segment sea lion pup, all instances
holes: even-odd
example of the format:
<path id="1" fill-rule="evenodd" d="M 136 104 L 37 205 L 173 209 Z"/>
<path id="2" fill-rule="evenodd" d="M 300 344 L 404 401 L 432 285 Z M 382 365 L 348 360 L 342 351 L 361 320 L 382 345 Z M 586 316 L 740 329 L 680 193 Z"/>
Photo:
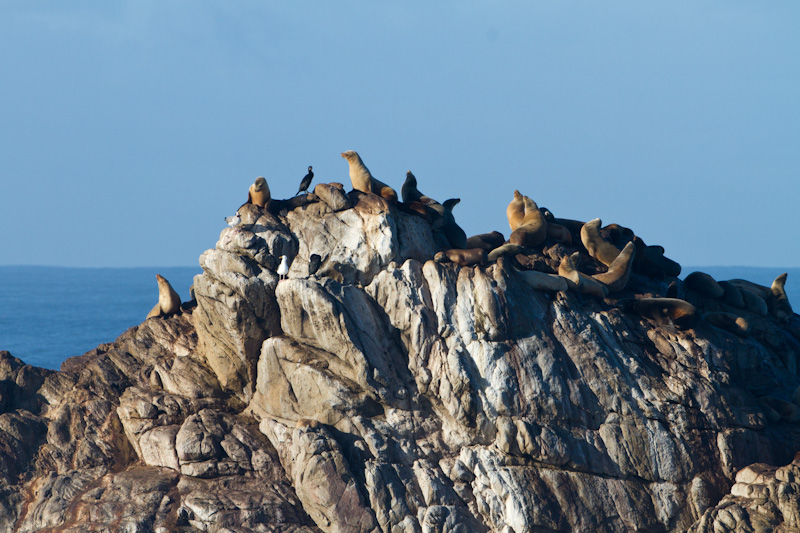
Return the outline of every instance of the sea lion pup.
<path id="1" fill-rule="evenodd" d="M 517 275 L 524 281 L 533 288 L 537 290 L 560 291 L 564 291 L 568 290 L 568 284 L 567 280 L 559 275 L 551 274 L 533 270 L 516 270 Z"/>
<path id="2" fill-rule="evenodd" d="M 610 266 L 606 273 L 596 274 L 592 277 L 607 287 L 609 292 L 617 292 L 623 290 L 627 284 L 630 274 L 635 254 L 635 246 L 632 242 L 628 242 L 620 253 Z"/>
<path id="3" fill-rule="evenodd" d="M 786 322 L 792 317 L 793 311 L 785 291 L 785 283 L 789 273 L 783 273 L 774 280 L 767 294 L 766 301 L 770 313 L 780 322 Z"/>
<path id="4" fill-rule="evenodd" d="M 686 276 L 684 283 L 688 288 L 697 292 L 706 297 L 718 299 L 724 297 L 725 291 L 716 281 L 713 277 L 706 273 L 698 271 L 695 271 Z"/>
<path id="5" fill-rule="evenodd" d="M 568 287 L 580 293 L 593 295 L 599 298 L 604 298 L 608 293 L 606 286 L 590 277 L 578 271 L 573 262 L 577 259 L 577 252 L 571 256 L 564 256 L 561 261 L 558 271 L 558 275 L 566 279 Z"/>
<path id="6" fill-rule="evenodd" d="M 483 264 L 487 262 L 487 250 L 478 248 L 470 249 L 454 249 L 437 252 L 434 257 L 434 261 L 438 263 L 447 262 L 452 262 L 464 266 L 470 266 Z"/>
<path id="7" fill-rule="evenodd" d="M 527 196 L 523 196 L 524 216 L 521 222 L 512 233 L 509 239 L 509 243 L 531 247 L 539 245 L 546 239 L 548 231 L 548 224 L 535 202 Z"/>
<path id="8" fill-rule="evenodd" d="M 166 279 L 157 273 L 156 276 L 158 285 L 159 297 L 158 302 L 147 315 L 146 320 L 152 317 L 167 316 L 177 313 L 180 309 L 181 301 L 179 296 Z"/>
<path id="9" fill-rule="evenodd" d="M 736 314 L 724 312 L 710 312 L 702 315 L 702 318 L 711 325 L 743 337 L 748 335 L 749 333 L 750 326 L 746 319 Z"/>
<path id="10" fill-rule="evenodd" d="M 600 235 L 599 230 L 601 223 L 601 218 L 596 218 L 584 224 L 580 231 L 581 240 L 586 249 L 593 258 L 608 266 L 616 259 L 620 252 L 618 248 L 606 240 Z"/>
<path id="11" fill-rule="evenodd" d="M 355 151 L 349 150 L 341 153 L 341 156 L 346 159 L 349 165 L 349 174 L 353 188 L 365 193 L 373 193 L 395 203 L 398 198 L 396 192 L 390 187 L 376 178 L 372 176 L 369 170 L 364 164 L 359 155 Z"/>
<path id="12" fill-rule="evenodd" d="M 514 199 L 509 204 L 507 208 L 507 217 L 512 233 L 521 224 L 525 214 L 525 209 L 523 197 L 519 191 L 515 189 L 514 194 Z"/>
<path id="13" fill-rule="evenodd" d="M 697 309 L 690 303 L 681 299 L 665 298 L 642 298 L 622 301 L 623 307 L 626 311 L 633 312 L 643 317 L 658 320 L 667 319 L 673 322 L 677 326 L 681 328 L 688 328 L 692 326 L 697 316 Z"/>
<path id="14" fill-rule="evenodd" d="M 504 244 L 505 239 L 502 233 L 495 231 L 492 232 L 473 236 L 468 238 L 466 246 L 468 248 L 479 248 L 490 251 Z"/>
<path id="15" fill-rule="evenodd" d="M 466 249 L 467 245 L 467 237 L 463 229 L 458 226 L 452 213 L 452 208 L 460 202 L 460 198 L 453 198 L 445 201 L 443 205 L 443 219 L 442 230 L 453 248 L 460 249 Z"/>
<path id="16" fill-rule="evenodd" d="M 519 253 L 522 249 L 521 245 L 509 244 L 508 243 L 500 246 L 491 251 L 488 255 L 488 261 L 491 262 L 495 261 L 504 256 Z"/>
<path id="17" fill-rule="evenodd" d="M 257 177 L 254 183 L 250 186 L 248 194 L 248 199 L 246 203 L 251 203 L 263 208 L 267 207 L 271 200 L 270 190 L 266 180 L 264 177 Z"/>

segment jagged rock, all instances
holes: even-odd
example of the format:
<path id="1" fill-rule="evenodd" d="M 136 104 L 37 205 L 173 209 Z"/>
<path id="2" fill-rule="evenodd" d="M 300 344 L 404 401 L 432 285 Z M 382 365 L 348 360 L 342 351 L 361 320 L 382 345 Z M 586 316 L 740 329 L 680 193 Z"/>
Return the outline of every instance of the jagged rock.
<path id="1" fill-rule="evenodd" d="M 240 208 L 241 224 L 222 231 L 216 247 L 200 256 L 203 273 L 194 280 L 197 305 L 169 318 L 153 318 L 53 372 L 33 368 L 0 351 L 0 529 L 11 531 L 383 531 L 521 532 L 526 531 L 640 531 L 797 530 L 800 463 L 777 468 L 753 464 L 786 465 L 800 448 L 799 387 L 800 317 L 767 314 L 763 296 L 746 308 L 746 284 L 720 284 L 726 296 L 713 298 L 690 290 L 680 306 L 719 325 L 717 317 L 739 316 L 749 327 L 746 338 L 713 326 L 706 320 L 681 320 L 662 305 L 665 286 L 680 270 L 659 247 L 647 247 L 627 229 L 608 226 L 600 236 L 617 246 L 638 241 L 636 271 L 607 298 L 574 292 L 555 273 L 565 257 L 581 258 L 580 239 L 518 250 L 490 265 L 437 264 L 432 257 L 450 245 L 424 216 L 376 196 L 321 183 L 313 193 L 262 208 L 248 203 Z M 605 268 L 582 253 L 581 274 L 602 276 Z M 274 274 L 281 254 L 291 261 L 287 280 Z M 563 222 L 574 234 L 584 224 Z"/>

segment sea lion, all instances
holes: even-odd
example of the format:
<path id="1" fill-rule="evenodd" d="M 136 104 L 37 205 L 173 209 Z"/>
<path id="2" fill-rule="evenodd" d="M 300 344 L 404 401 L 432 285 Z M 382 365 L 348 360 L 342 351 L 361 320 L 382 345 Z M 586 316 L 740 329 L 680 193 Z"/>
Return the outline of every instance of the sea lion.
<path id="1" fill-rule="evenodd" d="M 266 180 L 264 177 L 257 177 L 254 183 L 249 188 L 247 204 L 248 202 L 263 208 L 268 206 L 271 200 L 270 190 Z"/>
<path id="2" fill-rule="evenodd" d="M 473 248 L 471 249 L 453 249 L 438 252 L 433 259 L 438 263 L 445 262 L 452 262 L 464 266 L 471 266 L 487 263 L 487 250 L 479 248 Z"/>
<path id="3" fill-rule="evenodd" d="M 468 238 L 466 245 L 467 248 L 479 248 L 490 251 L 502 245 L 505 241 L 503 234 L 494 230 L 493 232 L 473 236 Z"/>
<path id="4" fill-rule="evenodd" d="M 785 283 L 789 273 L 783 273 L 774 280 L 767 294 L 766 301 L 770 313 L 780 322 L 786 322 L 792 317 L 793 311 L 785 291 Z"/>
<path id="5" fill-rule="evenodd" d="M 491 251 L 488 255 L 488 261 L 491 262 L 495 261 L 501 257 L 512 254 L 516 254 L 523 250 L 521 246 L 507 243 L 500 246 Z"/>
<path id="6" fill-rule="evenodd" d="M 341 153 L 341 156 L 346 159 L 349 165 L 349 174 L 353 188 L 365 193 L 372 193 L 381 196 L 389 201 L 396 202 L 398 198 L 396 192 L 390 187 L 373 176 L 365 165 L 357 152 L 349 150 Z"/>
<path id="7" fill-rule="evenodd" d="M 523 197 L 519 191 L 515 189 L 514 194 L 514 199 L 509 204 L 507 208 L 507 217 L 512 233 L 521 224 L 525 214 L 525 209 Z"/>
<path id="8" fill-rule="evenodd" d="M 658 320 L 666 319 L 670 321 L 680 328 L 688 328 L 692 326 L 697 316 L 697 310 L 692 304 L 684 300 L 669 298 L 643 298 L 639 299 L 623 300 L 622 305 L 626 311 L 633 312 L 643 317 Z"/>
<path id="9" fill-rule="evenodd" d="M 632 242 L 628 242 L 620 253 L 611 264 L 607 272 L 600 274 L 596 274 L 592 277 L 606 286 L 609 292 L 617 292 L 623 290 L 627 284 L 630 274 L 635 254 L 635 246 Z"/>
<path id="10" fill-rule="evenodd" d="M 553 223 L 566 227 L 573 235 L 579 236 L 582 228 L 585 222 L 570 219 L 558 218 L 557 217 L 552 220 Z"/>
<path id="11" fill-rule="evenodd" d="M 401 195 L 403 203 L 419 202 L 423 204 L 429 203 L 432 199 L 422 194 L 417 187 L 417 180 L 413 173 L 409 170 L 406 174 L 406 179 L 401 189 Z"/>
<path id="12" fill-rule="evenodd" d="M 533 270 L 515 271 L 526 283 L 535 289 L 539 290 L 558 291 L 564 291 L 568 290 L 568 283 L 566 279 L 558 275 L 551 274 Z"/>
<path id="13" fill-rule="evenodd" d="M 547 227 L 547 236 L 552 239 L 558 242 L 570 245 L 572 244 L 572 233 L 564 226 L 552 222 L 548 222 Z"/>
<path id="14" fill-rule="evenodd" d="M 598 281 L 578 271 L 574 264 L 576 257 L 564 256 L 561 261 L 558 271 L 559 276 L 565 278 L 570 289 L 572 289 L 580 293 L 593 295 L 599 298 L 605 298 L 608 293 L 607 287 Z M 577 252 L 572 256 L 577 256 Z"/>
<path id="15" fill-rule="evenodd" d="M 467 237 L 463 229 L 458 226 L 452 213 L 452 208 L 460 202 L 459 198 L 447 199 L 442 206 L 444 211 L 443 218 L 442 230 L 453 248 L 460 249 L 465 249 L 467 246 Z"/>
<path id="16" fill-rule="evenodd" d="M 549 209 L 545 207 L 540 207 L 539 209 L 545 219 L 548 223 L 552 223 L 555 221 L 555 217 Z"/>
<path id="17" fill-rule="evenodd" d="M 654 279 L 661 279 L 665 277 L 677 277 L 681 271 L 681 266 L 676 262 L 664 256 L 664 248 L 656 245 L 650 246 L 646 245 L 640 237 L 634 236 L 633 241 L 637 248 L 636 257 L 634 264 L 634 271 L 642 274 Z"/>
<path id="18" fill-rule="evenodd" d="M 702 315 L 702 318 L 711 325 L 736 334 L 743 337 L 748 335 L 750 327 L 746 319 L 736 314 L 724 312 L 710 312 Z"/>
<path id="19" fill-rule="evenodd" d="M 524 215 L 521 222 L 512 233 L 509 239 L 509 243 L 532 247 L 541 244 L 547 236 L 547 231 L 548 224 L 535 202 L 527 196 L 522 197 L 524 211 Z M 515 196 L 518 192 L 519 191 L 515 191 Z"/>
<path id="20" fill-rule="evenodd" d="M 738 287 L 744 303 L 744 308 L 761 316 L 767 316 L 768 312 L 768 306 L 764 298 L 758 292 L 742 287 Z"/>
<path id="21" fill-rule="evenodd" d="M 615 223 L 613 223 L 606 226 L 600 230 L 601 235 L 617 247 L 622 246 L 633 240 L 635 235 L 632 230 Z"/>
<path id="22" fill-rule="evenodd" d="M 713 277 L 706 273 L 698 271 L 695 271 L 686 276 L 684 283 L 688 288 L 697 292 L 706 297 L 718 299 L 724 297 L 725 291 L 716 281 Z"/>
<path id="23" fill-rule="evenodd" d="M 296 194 L 297 196 L 301 192 L 307 192 L 308 188 L 309 187 L 314 176 L 312 169 L 312 165 L 308 167 L 308 172 L 302 179 L 300 183 L 299 188 Z"/>
<path id="24" fill-rule="evenodd" d="M 745 307 L 744 301 L 740 291 L 736 286 L 727 281 L 719 281 L 718 284 L 724 290 L 723 301 L 728 305 L 741 309 Z"/>
<path id="25" fill-rule="evenodd" d="M 584 224 L 580 231 L 581 240 L 586 249 L 593 258 L 608 266 L 616 259 L 620 252 L 618 248 L 606 240 L 600 235 L 599 230 L 602 219 L 596 218 Z"/>
<path id="26" fill-rule="evenodd" d="M 168 281 L 160 275 L 156 273 L 159 295 L 158 302 L 147 315 L 146 320 L 152 317 L 167 316 L 177 313 L 180 310 L 181 302 L 179 295 L 174 290 Z"/>

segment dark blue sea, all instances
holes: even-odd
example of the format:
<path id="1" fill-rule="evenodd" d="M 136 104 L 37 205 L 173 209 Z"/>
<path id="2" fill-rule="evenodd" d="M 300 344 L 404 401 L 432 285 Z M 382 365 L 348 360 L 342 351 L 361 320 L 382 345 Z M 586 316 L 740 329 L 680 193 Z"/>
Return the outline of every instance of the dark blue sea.
<path id="1" fill-rule="evenodd" d="M 201 273 L 200 267 L 96 268 L 73 268 L 22 266 L 0 267 L 0 350 L 8 350 L 15 356 L 33 365 L 57 370 L 66 358 L 82 354 L 105 342 L 111 342 L 130 327 L 140 324 L 157 301 L 158 292 L 155 274 L 160 274 L 166 278 L 184 301 L 189 300 L 189 289 L 195 275 Z M 789 272 L 786 289 L 796 311 L 800 309 L 800 268 L 710 267 L 683 267 L 684 275 L 696 270 L 704 271 L 718 280 L 741 278 L 768 286 L 776 276 L 783 272 Z"/>

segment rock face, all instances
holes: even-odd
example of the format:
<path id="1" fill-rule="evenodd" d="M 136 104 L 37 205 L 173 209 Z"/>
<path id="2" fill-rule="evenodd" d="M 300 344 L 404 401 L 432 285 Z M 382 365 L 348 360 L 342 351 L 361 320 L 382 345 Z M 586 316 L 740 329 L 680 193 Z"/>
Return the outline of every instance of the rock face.
<path id="1" fill-rule="evenodd" d="M 168 318 L 151 318 L 110 343 L 64 363 L 60 373 L 34 368 L 0 351 L 0 531 L 234 531 L 417 532 L 654 531 L 797 530 L 800 526 L 800 461 L 791 462 L 800 448 L 797 359 L 800 354 L 800 318 L 793 314 L 786 324 L 746 309 L 734 309 L 750 326 L 746 337 L 699 320 L 687 326 L 656 314 L 647 319 L 627 311 L 626 299 L 663 297 L 672 278 L 651 279 L 633 271 L 625 288 L 604 298 L 572 291 L 536 290 L 519 270 L 555 273 L 562 258 L 582 249 L 548 239 L 536 249 L 483 266 L 465 267 L 432 261 L 444 242 L 427 220 L 377 196 L 317 185 L 314 197 L 268 211 L 249 204 L 240 209 L 241 225 L 223 230 L 216 247 L 200 256 L 203 273 L 195 279 L 196 306 Z M 726 301 L 690 291 L 685 298 L 705 312 L 732 312 Z M 275 272 L 281 254 L 291 259 L 288 280 L 279 281 Z M 317 272 L 309 276 L 310 256 L 320 256 Z M 598 263 L 587 270 L 590 275 L 605 270 Z"/>

